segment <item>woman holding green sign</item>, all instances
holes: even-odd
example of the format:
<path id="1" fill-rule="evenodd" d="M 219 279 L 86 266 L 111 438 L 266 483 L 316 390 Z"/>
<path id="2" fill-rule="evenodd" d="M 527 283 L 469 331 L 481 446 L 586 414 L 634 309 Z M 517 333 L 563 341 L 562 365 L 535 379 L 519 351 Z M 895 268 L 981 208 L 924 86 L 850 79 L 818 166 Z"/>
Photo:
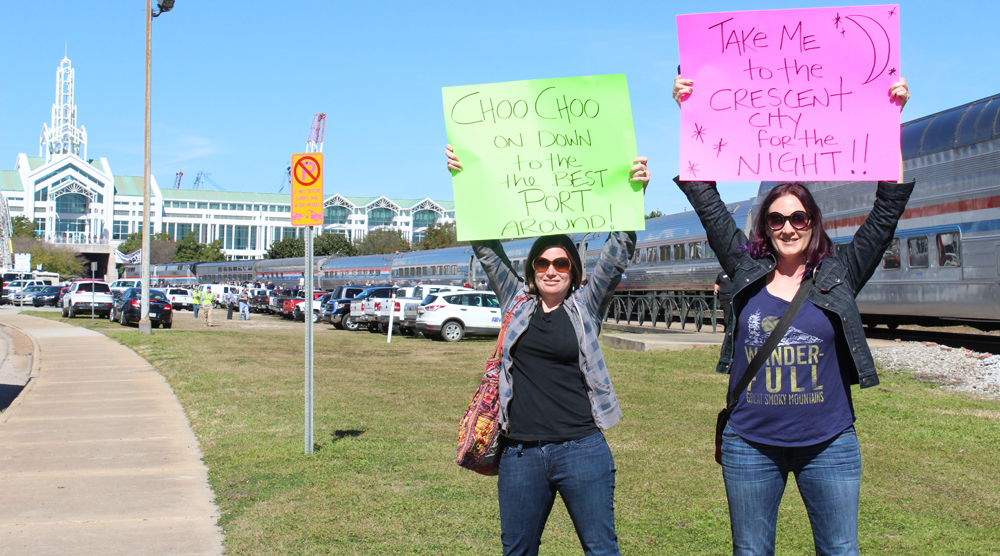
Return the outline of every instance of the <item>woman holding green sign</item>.
<path id="1" fill-rule="evenodd" d="M 861 464 L 850 385 L 857 384 L 866 389 L 879 383 L 855 298 L 878 267 L 914 187 L 914 182 L 905 183 L 901 157 L 898 182 L 878 182 L 873 208 L 850 242 L 836 251 L 824 228 L 822 215 L 810 191 L 801 183 L 778 183 L 761 201 L 748 238 L 736 225 L 712 182 L 676 181 L 699 216 L 723 270 L 733 278 L 732 308 L 717 370 L 731 375 L 726 410 L 720 416 L 721 449 L 717 447 L 728 499 L 734 556 L 774 555 L 778 511 L 789 472 L 793 473 L 808 513 L 817 555 L 857 555 Z M 904 79 L 890 86 L 887 98 L 902 107 L 911 96 Z M 679 103 L 693 91 L 694 82 L 677 76 L 672 96 Z"/>
<path id="2" fill-rule="evenodd" d="M 620 555 L 615 532 L 613 504 L 615 469 L 613 458 L 602 432 L 619 421 L 621 414 L 597 337 L 603 316 L 622 274 L 635 251 L 635 232 L 610 232 L 590 279 L 582 286 L 583 264 L 576 247 L 567 235 L 542 236 L 535 241 L 525 262 L 525 277 L 519 276 L 498 240 L 472 242 L 473 248 L 510 320 L 504 336 L 499 386 L 500 408 L 499 424 L 504 438 L 498 478 L 498 495 L 504 556 L 537 555 L 542 533 L 558 491 L 563 499 L 586 555 Z M 650 177 L 645 158 L 639 157 L 629 171 L 631 181 L 647 185 Z M 446 150 L 448 170 L 462 171 L 461 164 L 449 144 Z"/>

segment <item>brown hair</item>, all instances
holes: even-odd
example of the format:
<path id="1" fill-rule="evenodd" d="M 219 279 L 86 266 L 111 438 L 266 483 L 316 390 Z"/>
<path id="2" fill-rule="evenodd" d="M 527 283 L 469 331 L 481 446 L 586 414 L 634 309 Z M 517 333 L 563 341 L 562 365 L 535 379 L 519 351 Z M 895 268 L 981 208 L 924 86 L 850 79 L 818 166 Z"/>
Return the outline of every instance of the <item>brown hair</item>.
<path id="1" fill-rule="evenodd" d="M 570 292 L 574 291 L 580 287 L 582 279 L 582 265 L 579 253 L 575 245 L 567 235 L 559 234 L 539 237 L 532 246 L 529 252 L 524 269 L 525 279 L 531 294 L 539 295 L 535 281 L 534 261 L 547 249 L 551 247 L 559 247 L 565 250 L 570 261 L 570 271 L 571 283 Z"/>

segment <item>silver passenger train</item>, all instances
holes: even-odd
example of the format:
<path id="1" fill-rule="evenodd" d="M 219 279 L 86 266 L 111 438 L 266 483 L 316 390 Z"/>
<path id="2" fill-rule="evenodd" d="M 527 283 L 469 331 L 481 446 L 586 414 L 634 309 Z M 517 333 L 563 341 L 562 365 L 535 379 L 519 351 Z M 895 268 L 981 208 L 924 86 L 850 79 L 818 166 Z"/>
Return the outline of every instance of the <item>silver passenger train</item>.
<path id="1" fill-rule="evenodd" d="M 918 182 L 882 264 L 857 299 L 867 325 L 928 324 L 959 321 L 985 329 L 1000 327 L 998 278 L 1000 271 L 1000 132 L 1000 94 L 906 123 L 902 127 L 902 147 L 907 178 Z M 695 213 L 691 211 L 646 220 L 647 230 L 637 233 L 637 251 L 618 288 L 609 319 L 667 324 L 693 322 L 697 328 L 716 319 L 712 286 L 720 269 Z M 315 288 L 328 290 L 343 284 L 393 284 L 432 283 L 481 285 L 485 277 L 469 246 L 359 257 L 315 257 L 313 278 Z M 281 287 L 297 287 L 304 282 L 304 258 L 289 259 L 153 265 L 153 282 L 180 284 L 244 281 L 271 282 Z M 807 182 L 823 212 L 826 229 L 837 245 L 847 244 L 872 207 L 875 187 L 871 182 Z M 605 232 L 572 235 L 590 273 L 606 238 Z M 749 231 L 754 206 L 776 182 L 762 182 L 757 198 L 728 205 L 738 226 Z M 521 272 L 533 238 L 504 242 L 505 251 L 517 270 Z M 138 276 L 138 265 L 126 265 L 125 277 Z"/>
<path id="2" fill-rule="evenodd" d="M 879 268 L 857 298 L 864 320 L 868 326 L 910 324 L 926 325 L 964 323 L 986 330 L 1000 328 L 1000 161 L 1000 94 L 905 123 L 901 131 L 905 176 L 917 184 L 900 221 L 895 236 Z M 819 182 L 807 184 L 823 211 L 825 228 L 836 244 L 846 244 L 864 220 L 875 198 L 872 182 Z M 762 184 L 761 195 L 774 185 Z"/>

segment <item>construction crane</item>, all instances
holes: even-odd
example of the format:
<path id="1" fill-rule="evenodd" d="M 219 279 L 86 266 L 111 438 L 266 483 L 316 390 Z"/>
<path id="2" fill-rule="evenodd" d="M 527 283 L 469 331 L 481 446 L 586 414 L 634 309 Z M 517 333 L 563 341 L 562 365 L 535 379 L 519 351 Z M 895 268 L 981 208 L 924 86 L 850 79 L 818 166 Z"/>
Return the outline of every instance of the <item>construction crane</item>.
<path id="1" fill-rule="evenodd" d="M 316 113 L 313 117 L 309 135 L 307 139 L 306 148 L 306 152 L 322 152 L 325 132 L 325 127 L 326 113 Z"/>
<path id="2" fill-rule="evenodd" d="M 183 171 L 181 170 L 176 173 L 175 183 L 174 184 L 174 189 L 180 189 L 183 175 Z"/>
<path id="3" fill-rule="evenodd" d="M 225 191 L 226 190 L 209 177 L 211 174 L 203 171 L 199 171 L 196 177 L 193 187 L 195 189 L 200 189 L 204 182 L 210 185 L 221 191 Z"/>
<path id="4" fill-rule="evenodd" d="M 11 239 L 13 231 L 9 208 L 5 195 L 0 194 L 0 268 L 5 269 L 9 269 L 13 268 L 13 259 Z"/>
<path id="5" fill-rule="evenodd" d="M 306 144 L 306 152 L 322 152 L 325 133 L 325 127 L 326 113 L 317 113 L 314 114 Z M 278 193 L 283 193 L 287 187 L 290 191 L 291 173 L 291 168 L 289 164 L 283 173 L 279 183 Z"/>

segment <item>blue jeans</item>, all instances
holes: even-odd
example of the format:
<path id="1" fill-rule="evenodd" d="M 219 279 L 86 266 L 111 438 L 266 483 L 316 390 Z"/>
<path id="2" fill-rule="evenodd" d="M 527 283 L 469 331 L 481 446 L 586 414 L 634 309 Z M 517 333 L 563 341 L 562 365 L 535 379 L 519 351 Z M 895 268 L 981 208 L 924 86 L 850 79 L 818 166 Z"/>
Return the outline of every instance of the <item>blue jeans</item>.
<path id="1" fill-rule="evenodd" d="M 501 457 L 498 481 L 498 493 L 504 556 L 537 555 L 543 531 L 558 491 L 561 496 L 575 527 L 579 539 L 586 555 L 619 555 L 614 525 L 613 499 L 615 482 L 615 467 L 610 449 L 601 432 L 599 432 L 581 439 L 557 443 L 532 443 L 507 440 Z"/>
<path id="2" fill-rule="evenodd" d="M 247 302 L 239 302 L 239 320 L 250 320 L 249 307 Z"/>
<path id="3" fill-rule="evenodd" d="M 854 426 L 848 428 L 832 439 L 814 446 L 787 448 L 746 441 L 727 426 L 723 434 L 722 465 L 730 512 L 734 556 L 774 555 L 778 510 L 789 472 L 794 474 L 812 526 L 816 555 L 858 555 L 857 525 L 861 471 L 860 451 Z"/>
<path id="4" fill-rule="evenodd" d="M 200 302 L 195 304 L 193 310 L 194 314 L 194 318 L 197 319 L 198 317 L 199 310 L 200 306 Z"/>

